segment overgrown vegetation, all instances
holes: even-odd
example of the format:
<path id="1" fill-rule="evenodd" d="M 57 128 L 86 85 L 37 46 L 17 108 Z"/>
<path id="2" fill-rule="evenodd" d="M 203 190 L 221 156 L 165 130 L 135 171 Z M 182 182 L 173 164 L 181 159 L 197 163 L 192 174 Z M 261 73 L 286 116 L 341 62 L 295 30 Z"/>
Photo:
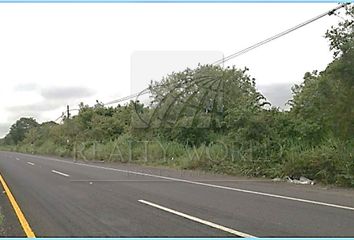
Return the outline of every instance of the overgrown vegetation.
<path id="1" fill-rule="evenodd" d="M 305 74 L 303 83 L 293 87 L 293 99 L 289 101 L 291 107 L 291 111 L 282 111 L 269 105 L 266 100 L 255 88 L 255 80 L 251 78 L 245 70 L 208 65 L 171 74 L 159 82 L 151 83 L 149 88 L 153 97 L 150 105 L 145 105 L 135 100 L 124 106 L 106 107 L 98 102 L 93 108 L 80 103 L 78 115 L 65 119 L 63 123 L 47 122 L 39 124 L 32 118 L 21 118 L 11 128 L 9 133 L 1 142 L 1 149 L 42 154 L 51 154 L 78 158 L 125 162 L 130 161 L 139 163 L 165 165 L 188 169 L 202 169 L 207 171 L 254 176 L 279 177 L 288 176 L 298 177 L 303 176 L 328 184 L 335 184 L 343 186 L 354 186 L 354 162 L 353 158 L 354 134 L 354 34 L 353 27 L 354 12 L 352 6 L 347 6 L 346 20 L 326 32 L 326 36 L 330 42 L 330 48 L 334 53 L 334 59 L 324 71 Z"/>

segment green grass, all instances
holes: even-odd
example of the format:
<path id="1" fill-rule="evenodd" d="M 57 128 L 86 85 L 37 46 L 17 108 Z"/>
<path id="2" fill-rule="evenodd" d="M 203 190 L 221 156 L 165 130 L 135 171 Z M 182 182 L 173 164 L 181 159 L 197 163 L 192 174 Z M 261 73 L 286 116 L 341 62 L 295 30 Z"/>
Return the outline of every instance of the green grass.
<path id="1" fill-rule="evenodd" d="M 56 146 L 53 142 L 48 141 L 39 146 L 24 145 L 4 149 L 28 153 L 47 155 L 54 155 L 64 157 L 74 157 L 87 160 L 103 160 L 107 162 L 119 162 L 124 163 L 128 162 L 145 165 L 164 166 L 180 169 L 200 170 L 231 175 L 241 175 L 257 177 L 266 177 L 270 178 L 290 176 L 298 178 L 302 176 L 315 180 L 324 184 L 334 184 L 339 186 L 354 187 L 354 175 L 353 144 L 330 140 L 323 142 L 320 146 L 310 147 L 296 143 L 288 143 L 281 147 L 273 148 L 266 146 L 253 144 L 241 147 L 231 144 L 225 145 L 218 143 L 193 147 L 172 141 L 152 141 L 148 142 L 132 140 L 131 138 L 123 137 L 116 140 L 100 143 L 86 142 L 78 143 L 74 146 L 60 145 Z"/>

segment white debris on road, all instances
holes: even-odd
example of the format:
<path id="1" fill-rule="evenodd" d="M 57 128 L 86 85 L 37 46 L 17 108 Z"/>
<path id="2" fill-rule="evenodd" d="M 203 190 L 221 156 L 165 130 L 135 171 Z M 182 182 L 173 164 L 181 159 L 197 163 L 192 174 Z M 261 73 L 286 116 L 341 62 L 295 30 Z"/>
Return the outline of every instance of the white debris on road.
<path id="1" fill-rule="evenodd" d="M 274 182 L 286 182 L 284 181 L 291 183 L 297 184 L 310 185 L 314 185 L 315 183 L 314 181 L 302 176 L 298 179 L 292 178 L 288 176 L 287 176 L 283 178 L 281 178 L 277 177 L 271 180 Z"/>

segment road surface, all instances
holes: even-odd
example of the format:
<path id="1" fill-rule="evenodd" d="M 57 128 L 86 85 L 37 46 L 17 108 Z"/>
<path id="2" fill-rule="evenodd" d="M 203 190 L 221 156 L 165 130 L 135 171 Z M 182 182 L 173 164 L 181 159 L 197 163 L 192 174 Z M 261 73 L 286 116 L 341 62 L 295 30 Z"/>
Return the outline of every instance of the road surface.
<path id="1" fill-rule="evenodd" d="M 240 178 L 186 171 L 147 167 L 124 164 L 112 164 L 75 162 L 65 159 L 6 152 L 0 152 L 0 172 L 16 200 L 31 228 L 37 237 L 154 237 L 273 237 L 331 237 L 335 236 L 354 237 L 354 190 L 328 189 L 318 186 L 307 186 L 284 183 L 277 183 L 267 180 Z"/>

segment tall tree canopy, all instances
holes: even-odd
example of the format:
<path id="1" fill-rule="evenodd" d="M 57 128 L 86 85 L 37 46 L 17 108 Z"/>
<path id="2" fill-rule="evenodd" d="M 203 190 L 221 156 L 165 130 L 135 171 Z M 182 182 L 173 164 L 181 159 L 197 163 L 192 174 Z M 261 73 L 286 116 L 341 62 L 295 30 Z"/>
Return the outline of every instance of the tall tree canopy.
<path id="1" fill-rule="evenodd" d="M 14 142 L 12 143 L 17 144 L 22 141 L 23 141 L 26 135 L 29 131 L 29 130 L 38 126 L 39 125 L 35 119 L 31 118 L 21 118 L 15 122 L 11 127 L 9 132 L 5 138 L 5 141 L 8 143 Z"/>
<path id="2" fill-rule="evenodd" d="M 346 6 L 346 12 L 345 19 L 336 26 L 327 31 L 326 37 L 330 42 L 330 49 L 333 50 L 335 59 L 327 67 L 324 71 L 318 73 L 317 71 L 305 74 L 304 81 L 301 85 L 296 85 L 293 89 L 294 97 L 292 101 L 292 112 L 295 118 L 308 122 L 320 132 L 321 137 L 327 137 L 330 135 L 344 139 L 350 139 L 354 134 L 354 46 L 354 10 L 353 6 Z"/>

